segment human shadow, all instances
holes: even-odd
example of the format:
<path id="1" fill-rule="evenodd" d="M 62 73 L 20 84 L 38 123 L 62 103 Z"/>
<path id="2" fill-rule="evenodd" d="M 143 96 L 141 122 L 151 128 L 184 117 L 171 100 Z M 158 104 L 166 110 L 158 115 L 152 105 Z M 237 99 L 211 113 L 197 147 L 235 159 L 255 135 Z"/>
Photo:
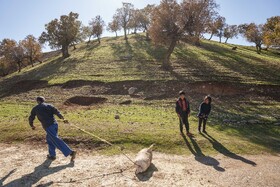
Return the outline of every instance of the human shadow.
<path id="1" fill-rule="evenodd" d="M 234 153 L 229 150 L 219 142 L 210 135 L 207 133 L 205 134 L 200 134 L 205 138 L 212 144 L 213 148 L 222 154 L 230 158 L 242 161 L 243 162 L 249 164 L 253 166 L 254 166 L 258 165 L 256 163 L 241 156 Z"/>
<path id="2" fill-rule="evenodd" d="M 136 174 L 136 177 L 141 181 L 147 181 L 152 177 L 154 172 L 158 171 L 157 167 L 152 163 L 151 164 L 148 169 L 144 172 L 142 173 Z"/>
<path id="3" fill-rule="evenodd" d="M 60 171 L 69 167 L 74 167 L 74 162 L 69 163 L 69 164 L 53 167 L 48 167 L 51 165 L 52 161 L 52 160 L 47 159 L 41 164 L 36 167 L 35 167 L 33 172 L 26 175 L 24 175 L 20 178 L 14 180 L 3 186 L 6 187 L 11 187 L 18 186 L 31 187 L 43 178 L 47 176 Z M 42 186 L 47 186 L 45 185 L 44 185 Z"/>
<path id="4" fill-rule="evenodd" d="M 205 165 L 210 166 L 211 166 L 216 170 L 220 172 L 224 172 L 225 170 L 225 169 L 221 167 L 219 161 L 212 157 L 204 155 L 196 141 L 191 137 L 190 138 L 192 145 L 193 143 L 194 150 L 191 145 L 187 139 L 185 135 L 182 135 L 185 142 L 188 148 L 195 157 L 195 160 Z"/>
<path id="5" fill-rule="evenodd" d="M 3 182 L 14 173 L 15 173 L 16 169 L 14 169 L 10 171 L 7 175 L 0 179 L 0 186 L 3 186 Z"/>

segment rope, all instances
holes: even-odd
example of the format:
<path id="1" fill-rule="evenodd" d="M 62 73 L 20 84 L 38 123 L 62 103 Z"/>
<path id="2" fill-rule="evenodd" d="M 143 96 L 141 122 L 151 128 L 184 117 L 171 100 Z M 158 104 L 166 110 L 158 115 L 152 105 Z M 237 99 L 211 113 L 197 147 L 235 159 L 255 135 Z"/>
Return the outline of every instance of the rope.
<path id="1" fill-rule="evenodd" d="M 76 125 L 69 123 L 70 125 L 83 132 L 102 141 L 103 142 L 111 146 L 115 146 L 115 147 L 119 148 L 120 153 L 123 155 L 131 162 L 135 165 L 141 167 L 141 166 L 135 163 L 128 155 L 123 152 L 123 150 L 124 148 L 113 144 L 110 142 L 94 134 L 83 129 Z"/>

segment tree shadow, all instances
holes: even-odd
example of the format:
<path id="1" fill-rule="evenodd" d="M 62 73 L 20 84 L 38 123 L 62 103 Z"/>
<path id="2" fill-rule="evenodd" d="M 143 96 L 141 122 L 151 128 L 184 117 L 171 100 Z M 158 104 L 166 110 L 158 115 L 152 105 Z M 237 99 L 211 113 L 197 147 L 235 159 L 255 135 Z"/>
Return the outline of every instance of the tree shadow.
<path id="1" fill-rule="evenodd" d="M 35 167 L 33 172 L 23 176 L 20 178 L 14 180 L 5 185 L 4 186 L 4 187 L 8 187 L 21 186 L 30 187 L 35 184 L 42 179 L 42 178 L 52 174 L 60 171 L 69 167 L 74 167 L 74 162 L 69 163 L 69 164 L 53 167 L 48 167 L 51 165 L 52 161 L 48 159 L 41 164 L 36 167 Z M 53 183 L 47 183 L 44 185 L 40 185 L 43 186 L 49 186 Z"/>
<path id="2" fill-rule="evenodd" d="M 192 144 L 193 144 L 194 150 L 191 145 L 187 139 L 185 135 L 182 135 L 183 138 L 188 148 L 195 157 L 195 160 L 203 164 L 208 166 L 212 166 L 214 169 L 220 172 L 224 172 L 226 170 L 218 165 L 220 165 L 219 161 L 212 157 L 204 155 L 196 141 L 191 137 L 190 139 Z"/>
<path id="3" fill-rule="evenodd" d="M 234 51 L 231 50 L 230 47 L 226 48 L 225 46 L 231 46 L 224 43 L 224 46 L 219 45 L 211 43 L 202 43 L 201 48 L 210 52 L 204 55 L 224 67 L 232 71 L 232 72 L 236 72 L 244 76 L 247 76 L 247 79 L 252 79 L 264 81 L 269 81 L 270 83 L 277 84 L 279 81 L 279 65 L 270 63 L 269 60 L 264 60 L 262 54 L 261 56 L 256 54 L 256 56 L 246 53 L 250 49 L 242 48 L 242 52 Z"/>
<path id="4" fill-rule="evenodd" d="M 27 92 L 36 89 L 41 89 L 49 86 L 53 86 L 54 85 L 49 85 L 47 80 L 45 79 L 51 79 L 55 77 L 59 74 L 66 74 L 71 70 L 75 69 L 76 65 L 77 67 L 77 62 L 79 62 L 79 59 L 74 57 L 70 57 L 66 59 L 60 57 L 53 60 L 48 63 L 43 64 L 39 67 L 36 68 L 11 77 L 6 78 L 2 80 L 0 80 L 0 98 L 3 98 L 14 95 Z M 66 68 L 62 71 L 60 70 L 61 66 L 62 67 Z M 64 64 L 67 63 L 67 65 Z"/>
<path id="5" fill-rule="evenodd" d="M 152 163 L 151 164 L 147 170 L 148 171 L 146 171 L 142 173 L 136 174 L 136 177 L 141 181 L 147 181 L 152 177 L 154 172 L 158 171 L 157 167 Z"/>
<path id="6" fill-rule="evenodd" d="M 1 179 L 0 180 L 0 186 L 3 186 L 3 182 L 14 173 L 16 173 L 14 172 L 18 169 L 14 169 L 12 170 L 5 176 Z"/>
<path id="7" fill-rule="evenodd" d="M 241 156 L 234 153 L 229 150 L 219 142 L 210 135 L 207 133 L 206 135 L 204 134 L 201 135 L 208 140 L 213 146 L 213 148 L 222 154 L 230 158 L 234 159 L 239 160 L 247 164 L 249 164 L 253 166 L 254 166 L 258 165 L 256 163 Z"/>

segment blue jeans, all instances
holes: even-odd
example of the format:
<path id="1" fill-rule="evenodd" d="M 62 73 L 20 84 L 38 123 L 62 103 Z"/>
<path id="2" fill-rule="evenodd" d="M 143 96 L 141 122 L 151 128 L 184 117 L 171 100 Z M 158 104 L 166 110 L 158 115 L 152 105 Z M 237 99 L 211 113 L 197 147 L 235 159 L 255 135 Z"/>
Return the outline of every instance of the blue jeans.
<path id="1" fill-rule="evenodd" d="M 46 134 L 46 139 L 48 144 L 49 154 L 51 156 L 56 156 L 55 148 L 56 150 L 56 148 L 60 150 L 64 155 L 65 157 L 69 156 L 72 152 L 72 151 L 69 147 L 62 139 L 58 137 L 58 125 L 59 124 L 55 123 L 54 124 L 46 128 L 47 136 Z"/>

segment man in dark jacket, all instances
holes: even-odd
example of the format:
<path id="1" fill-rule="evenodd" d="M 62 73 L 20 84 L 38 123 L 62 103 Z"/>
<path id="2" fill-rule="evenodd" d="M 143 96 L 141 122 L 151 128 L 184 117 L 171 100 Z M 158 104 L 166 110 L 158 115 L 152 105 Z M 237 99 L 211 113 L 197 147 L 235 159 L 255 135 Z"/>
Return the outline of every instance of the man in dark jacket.
<path id="1" fill-rule="evenodd" d="M 55 160 L 56 158 L 56 154 L 55 149 L 58 148 L 64 155 L 66 157 L 70 155 L 71 157 L 71 162 L 73 162 L 75 158 L 76 154 L 76 152 L 70 149 L 68 145 L 61 139 L 58 136 L 58 125 L 56 120 L 55 119 L 54 115 L 56 115 L 61 119 L 63 119 L 65 123 L 68 123 L 57 109 L 53 106 L 49 104 L 45 103 L 45 98 L 43 97 L 37 97 L 37 101 L 38 105 L 37 105 L 33 108 L 29 117 L 29 123 L 32 129 L 35 130 L 35 125 L 34 127 L 33 122 L 36 116 L 37 116 L 38 120 L 41 122 L 42 126 L 46 132 L 47 133 L 46 138 L 48 145 L 49 150 L 49 154 L 47 157 L 48 159 Z"/>
<path id="2" fill-rule="evenodd" d="M 180 124 L 180 132 L 182 136 L 183 134 L 183 124 L 185 125 L 186 131 L 188 136 L 192 136 L 192 135 L 189 131 L 189 124 L 188 119 L 190 116 L 190 105 L 186 98 L 185 97 L 185 93 L 184 91 L 180 91 L 179 94 L 180 97 L 178 99 L 176 103 L 176 112 L 179 118 Z"/>

